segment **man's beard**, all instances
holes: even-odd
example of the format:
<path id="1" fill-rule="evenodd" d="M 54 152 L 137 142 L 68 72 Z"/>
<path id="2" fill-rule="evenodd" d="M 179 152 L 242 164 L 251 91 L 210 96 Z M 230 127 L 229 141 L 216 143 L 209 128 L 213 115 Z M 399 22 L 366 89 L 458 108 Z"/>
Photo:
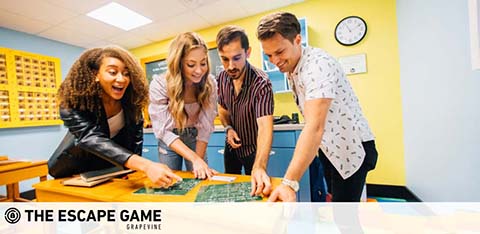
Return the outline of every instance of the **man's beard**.
<path id="1" fill-rule="evenodd" d="M 239 73 L 238 71 L 238 76 L 235 77 L 231 75 L 231 72 L 235 72 L 239 70 L 238 69 L 228 70 L 227 73 L 230 77 L 231 79 L 236 80 L 240 78 L 244 73 L 246 69 L 246 67 L 245 65 Z"/>

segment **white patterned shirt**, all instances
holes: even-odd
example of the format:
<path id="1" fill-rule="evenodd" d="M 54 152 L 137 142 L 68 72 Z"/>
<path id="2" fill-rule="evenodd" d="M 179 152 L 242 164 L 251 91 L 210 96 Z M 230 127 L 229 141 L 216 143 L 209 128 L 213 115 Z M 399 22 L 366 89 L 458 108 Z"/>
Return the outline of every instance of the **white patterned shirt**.
<path id="1" fill-rule="evenodd" d="M 304 114 L 304 105 L 306 101 L 322 98 L 332 99 L 327 115 L 321 144 L 320 148 L 334 166 L 341 176 L 345 179 L 349 177 L 357 171 L 361 165 L 365 157 L 365 153 L 362 143 L 367 141 L 374 140 L 374 136 L 370 129 L 367 121 L 363 114 L 357 98 L 339 62 L 323 50 L 318 48 L 307 47 L 302 49 L 302 55 L 294 71 L 288 74 L 289 83 L 292 88 L 294 97 L 300 112 Z"/>

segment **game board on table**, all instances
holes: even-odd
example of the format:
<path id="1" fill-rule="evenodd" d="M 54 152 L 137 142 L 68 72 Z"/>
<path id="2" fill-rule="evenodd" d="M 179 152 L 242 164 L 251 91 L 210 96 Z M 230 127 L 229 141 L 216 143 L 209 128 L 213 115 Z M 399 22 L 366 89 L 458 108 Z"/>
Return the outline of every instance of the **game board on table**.
<path id="1" fill-rule="evenodd" d="M 202 180 L 184 178 L 183 181 L 178 182 L 174 185 L 168 188 L 141 188 L 134 192 L 134 194 L 145 194 L 166 195 L 184 195 L 187 193 L 201 181 Z"/>
<path id="2" fill-rule="evenodd" d="M 241 183 L 235 183 L 212 185 L 202 186 L 199 190 L 198 194 L 197 194 L 195 202 L 244 202 L 249 201 L 262 200 L 262 197 L 258 196 L 250 196 L 251 188 L 251 182 L 243 182 Z"/>

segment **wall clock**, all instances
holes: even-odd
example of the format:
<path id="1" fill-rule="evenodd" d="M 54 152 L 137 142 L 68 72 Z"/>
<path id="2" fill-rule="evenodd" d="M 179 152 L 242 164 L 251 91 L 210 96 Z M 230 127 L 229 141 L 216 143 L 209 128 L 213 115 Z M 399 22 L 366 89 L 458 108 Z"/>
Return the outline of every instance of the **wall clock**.
<path id="1" fill-rule="evenodd" d="M 348 16 L 339 21 L 339 22 L 336 26 L 334 34 L 335 38 L 339 43 L 343 45 L 348 46 L 354 45 L 358 43 L 365 37 L 367 30 L 367 26 L 365 21 L 361 17 L 355 16 Z"/>

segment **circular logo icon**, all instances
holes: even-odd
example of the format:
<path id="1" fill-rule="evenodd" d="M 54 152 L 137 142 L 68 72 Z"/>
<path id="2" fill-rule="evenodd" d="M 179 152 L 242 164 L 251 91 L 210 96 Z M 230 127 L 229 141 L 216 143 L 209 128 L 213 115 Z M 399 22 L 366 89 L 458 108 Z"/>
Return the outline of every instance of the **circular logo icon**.
<path id="1" fill-rule="evenodd" d="M 16 208 L 10 207 L 12 208 L 8 208 L 5 212 L 5 219 L 8 223 L 13 224 L 17 223 L 20 219 L 21 218 L 21 214 L 19 210 Z"/>

